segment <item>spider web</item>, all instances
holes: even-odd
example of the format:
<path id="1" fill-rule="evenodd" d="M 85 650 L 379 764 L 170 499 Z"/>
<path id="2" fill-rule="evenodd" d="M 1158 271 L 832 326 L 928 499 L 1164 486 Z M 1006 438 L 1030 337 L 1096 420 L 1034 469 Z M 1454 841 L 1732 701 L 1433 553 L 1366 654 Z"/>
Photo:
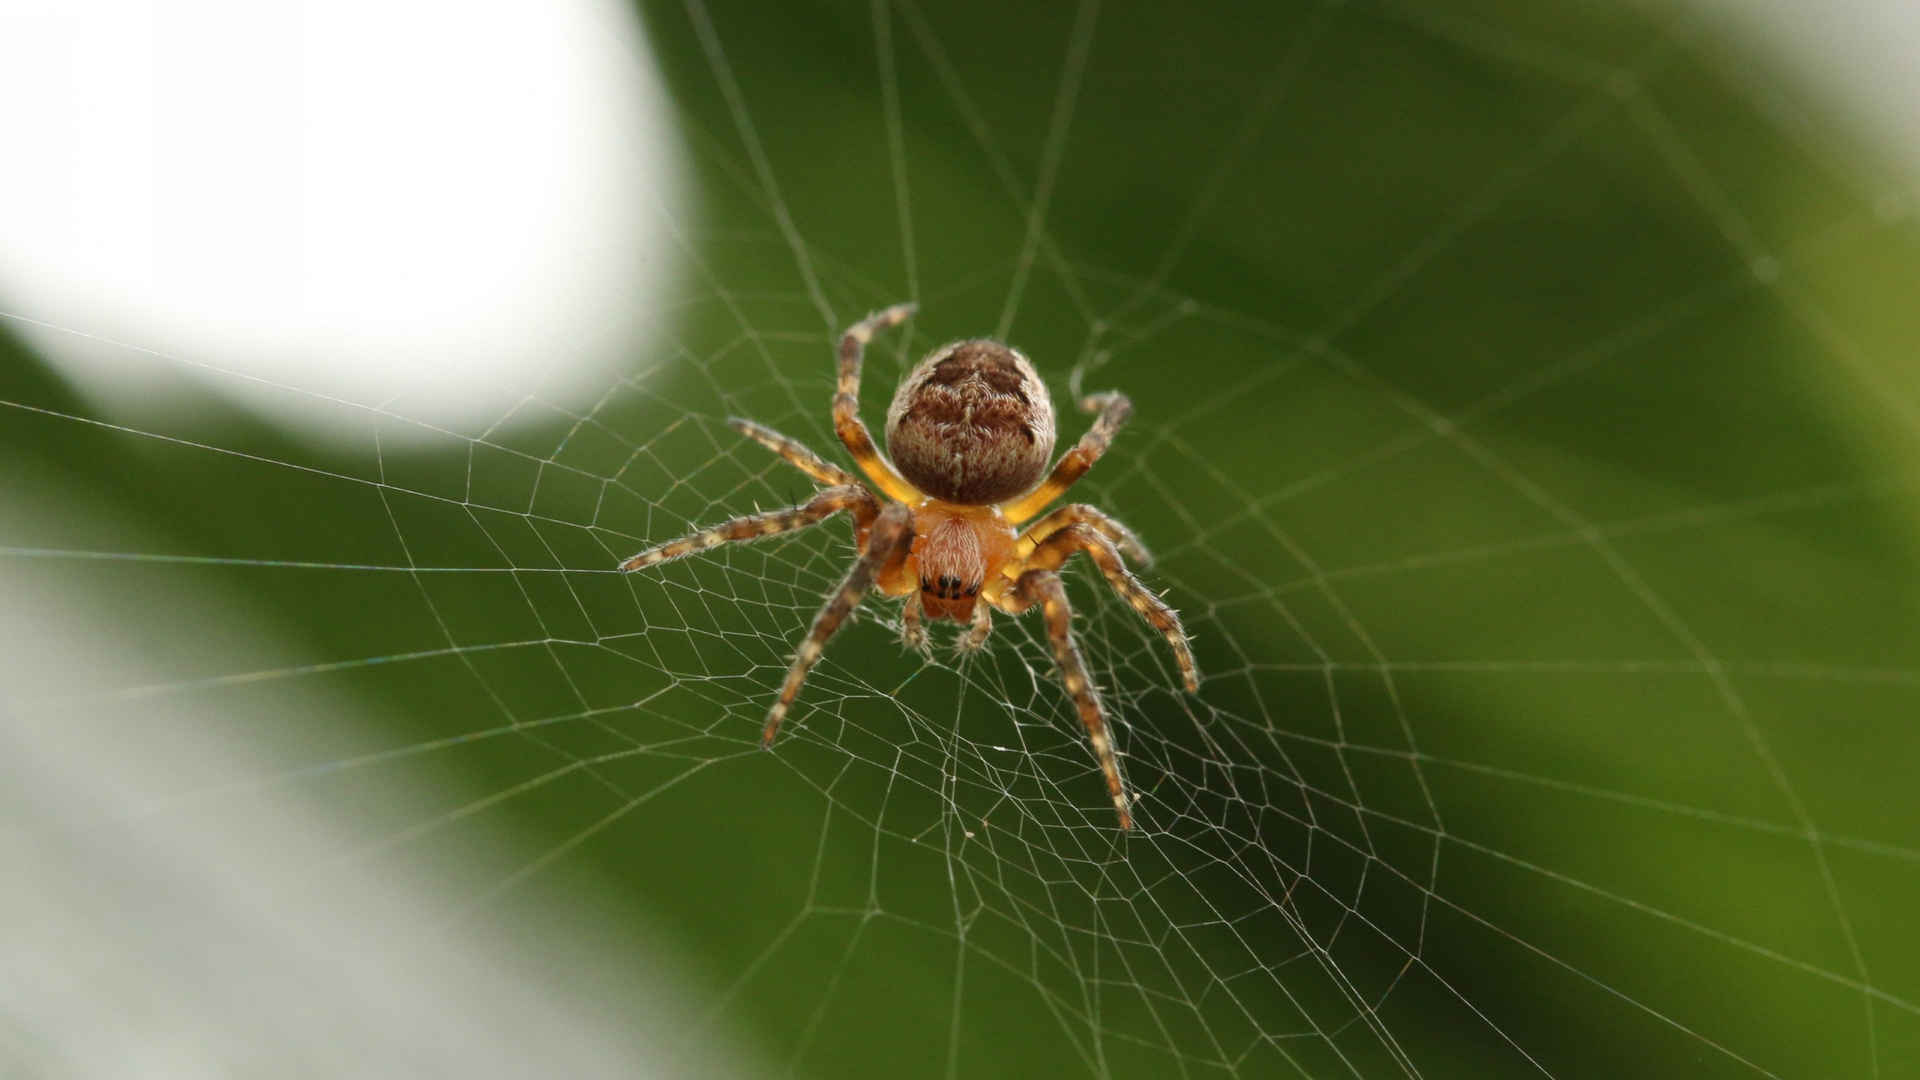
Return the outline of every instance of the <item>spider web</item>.
<path id="1" fill-rule="evenodd" d="M 748 16 L 700 4 L 646 11 L 705 194 L 700 220 L 676 220 L 684 285 L 645 314 L 663 341 L 586 408 L 531 392 L 484 429 L 443 427 L 426 398 L 353 403 L 268 384 L 365 430 L 353 447 L 308 447 L 236 415 L 131 425 L 28 381 L 3 402 L 22 447 L 122 464 L 130 480 L 22 469 L 53 514 L 10 524 L 0 556 L 23 576 L 129 597 L 121 646 L 146 657 L 142 679 L 19 695 L 22 717 L 91 718 L 144 753 L 243 737 L 261 748 L 245 765 L 181 762 L 129 799 L 128 818 L 181 828 L 284 798 L 382 809 L 336 856 L 353 865 L 439 867 L 461 884 L 446 923 L 515 926 L 501 912 L 643 911 L 693 960 L 681 1003 L 699 1017 L 657 1054 L 733 1039 L 795 1072 L 823 1075 L 1358 1076 L 1899 1076 L 1920 1072 L 1920 988 L 1912 928 L 1920 823 L 1908 786 L 1920 681 L 1913 626 L 1913 403 L 1903 288 L 1915 256 L 1903 197 L 1789 90 L 1760 85 L 1694 17 L 1673 11 L 1433 14 L 1373 4 L 1304 7 L 1246 42 L 1208 16 L 1173 24 L 1089 2 L 999 28 L 908 3 Z M 792 648 L 850 556 L 843 524 L 722 550 L 635 577 L 610 572 L 621 556 L 729 515 L 804 499 L 806 479 L 724 425 L 748 415 L 841 460 L 826 414 L 835 333 L 864 311 L 911 296 L 922 315 L 869 351 L 870 408 L 929 343 L 991 330 L 1033 355 L 1061 401 L 1108 386 L 1131 392 L 1139 413 L 1074 497 L 1114 511 L 1156 551 L 1144 576 L 1184 613 L 1205 679 L 1188 698 L 1161 641 L 1083 567 L 1068 574 L 1080 641 L 1112 716 L 1140 827 L 1121 835 L 1036 621 L 1004 618 L 978 658 L 903 654 L 895 605 L 869 603 L 832 643 L 770 755 L 755 742 Z M 208 591 L 250 596 L 282 629 L 182 623 L 170 615 Z M 130 343 L 89 339 L 117 362 L 240 380 Z M 591 964 L 647 966 L 647 942 L 613 936 Z M 308 704 L 325 694 L 366 714 L 337 728 Z M 822 69 L 826 105 L 782 105 Z"/>

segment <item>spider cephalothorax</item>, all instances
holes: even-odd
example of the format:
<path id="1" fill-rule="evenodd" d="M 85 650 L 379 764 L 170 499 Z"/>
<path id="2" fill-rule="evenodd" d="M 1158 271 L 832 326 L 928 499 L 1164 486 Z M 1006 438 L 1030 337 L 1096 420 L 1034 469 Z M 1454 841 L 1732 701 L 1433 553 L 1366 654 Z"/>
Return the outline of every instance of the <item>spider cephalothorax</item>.
<path id="1" fill-rule="evenodd" d="M 1071 610 L 1057 571 L 1069 556 L 1085 551 L 1115 591 L 1169 640 L 1188 692 L 1198 689 L 1198 672 L 1177 614 L 1129 573 L 1122 556 L 1144 562 L 1147 552 L 1125 526 L 1090 504 L 1063 505 L 1024 530 L 1017 528 L 1070 488 L 1101 456 L 1132 407 L 1117 391 L 1087 397 L 1080 405 L 1097 414 L 1093 427 L 1046 473 L 1057 435 L 1051 400 L 1028 359 L 1005 344 L 978 338 L 937 348 L 902 381 L 889 410 L 886 434 L 893 465 L 881 456 L 857 410 L 862 352 L 875 331 L 905 321 L 914 305 L 898 304 L 847 329 L 839 346 L 839 381 L 832 408 L 836 432 L 864 473 L 888 500 L 884 502 L 856 478 L 796 442 L 751 421 L 732 419 L 729 425 L 777 453 L 827 487 L 801 506 L 742 517 L 642 552 L 620 564 L 623 572 L 641 569 L 732 541 L 752 540 L 817 523 L 843 510 L 853 515 L 858 556 L 800 644 L 761 734 L 769 746 L 826 642 L 870 588 L 904 598 L 902 638 L 916 649 L 927 649 L 924 618 L 969 624 L 959 647 L 977 650 L 989 637 L 993 608 L 1012 615 L 1041 607 L 1060 673 L 1088 732 L 1123 829 L 1131 827 L 1131 808 L 1098 695 L 1072 636 Z"/>

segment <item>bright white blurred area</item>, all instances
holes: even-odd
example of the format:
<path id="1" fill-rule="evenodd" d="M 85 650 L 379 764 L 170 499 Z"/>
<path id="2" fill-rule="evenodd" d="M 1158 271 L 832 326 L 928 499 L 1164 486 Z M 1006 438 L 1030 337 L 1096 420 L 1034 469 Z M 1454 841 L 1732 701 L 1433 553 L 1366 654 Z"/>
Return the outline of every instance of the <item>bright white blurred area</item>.
<path id="1" fill-rule="evenodd" d="M 674 270 L 669 216 L 685 213 L 667 103 L 633 12 L 610 0 L 372 3 L 361 0 L 0 0 L 0 309 L 7 323 L 111 419 L 147 430 L 192 431 L 187 405 L 213 392 L 308 437 L 365 439 L 366 427 L 327 427 L 359 410 L 313 406 L 322 394 L 462 430 L 498 425 L 529 393 L 560 402 L 598 396 L 630 367 L 641 324 Z M 312 688 L 289 694 L 257 746 L 245 734 L 257 720 L 201 695 L 88 694 L 87 687 L 165 684 L 181 675 L 143 655 L 130 623 L 217 630 L 225 645 L 203 644 L 216 670 L 261 671 L 310 659 L 251 598 L 214 577 L 155 611 L 102 576 L 11 558 L 0 566 L 0 1076 L 38 1077 L 750 1075 L 724 1031 L 690 1047 L 689 977 L 672 940 L 586 902 L 531 920 L 490 906 L 443 867 L 355 857 L 357 851 L 439 812 L 396 783 L 351 804 L 318 800 L 282 775 L 265 741 L 350 729 L 378 705 Z M 0 484 L 0 521 L 72 524 L 100 507 L 31 500 Z M 540 855 L 501 838 L 494 884 Z M 102 524 L 136 553 L 148 540 L 131 520 Z M 638 938 L 658 945 L 629 955 L 606 945 Z"/>
<path id="2" fill-rule="evenodd" d="M 624 921 L 616 933 L 589 899 L 532 917 L 503 916 L 439 867 L 366 856 L 371 840 L 396 836 L 428 814 L 403 791 L 380 791 L 352 814 L 313 801 L 236 733 L 260 717 L 224 715 L 216 696 L 122 693 L 75 697 L 75 686 L 164 684 L 125 630 L 124 597 L 77 595 L 33 561 L 0 560 L 0 915 L 0 1076 L 28 1078 L 387 1077 L 525 1077 L 742 1076 L 766 1074 L 723 1029 L 702 1028 L 687 1003 L 713 994 L 690 974 L 670 935 Z M 235 664 L 259 664 L 283 647 L 238 597 L 208 588 L 170 613 L 180 626 L 209 625 L 262 644 Z M 281 735 L 357 723 L 366 705 L 312 690 L 278 696 Z M 536 853 L 514 851 L 502 840 L 493 884 Z M 605 943 L 638 939 L 651 947 L 615 953 Z"/>
<path id="3" fill-rule="evenodd" d="M 669 221 L 684 191 L 666 101 L 634 13 L 611 0 L 406 0 L 0 0 L 0 308 L 35 347 L 113 414 L 167 406 L 171 388 L 226 394 L 297 425 L 337 423 L 342 410 L 304 408 L 293 387 L 467 431 L 485 430 L 532 392 L 554 401 L 592 400 L 631 366 L 636 328 L 674 269 Z M 137 348 L 99 350 L 75 335 L 94 335 Z M 202 370 L 200 364 L 265 382 Z"/>
<path id="4" fill-rule="evenodd" d="M 1910 0 L 1847 0 L 1839 4 L 1807 3 L 1802 0 L 1707 0 L 1700 7 L 1710 15 L 1714 25 L 1748 47 L 1758 50 L 1768 60 L 1751 73 L 1755 79 L 1788 76 L 1830 105 L 1829 117 L 1882 154 L 1905 178 L 1883 195 L 1890 213 L 1906 213 L 1914 178 L 1920 178 L 1920 64 L 1920 5 Z M 1765 104 L 1772 105 L 1787 97 L 1760 86 L 1750 87 Z M 1773 118 L 1790 123 L 1808 118 Z"/>

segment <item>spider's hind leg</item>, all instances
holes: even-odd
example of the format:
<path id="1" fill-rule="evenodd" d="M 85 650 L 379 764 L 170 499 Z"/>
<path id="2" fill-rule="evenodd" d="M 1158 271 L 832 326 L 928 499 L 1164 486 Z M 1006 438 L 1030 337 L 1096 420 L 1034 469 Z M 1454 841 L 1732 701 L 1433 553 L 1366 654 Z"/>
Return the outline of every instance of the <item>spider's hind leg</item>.
<path id="1" fill-rule="evenodd" d="M 860 483 L 856 478 L 837 466 L 825 460 L 797 440 L 793 439 L 756 422 L 742 418 L 733 417 L 726 420 L 729 427 L 772 451 L 820 483 L 833 486 L 852 486 Z"/>
<path id="2" fill-rule="evenodd" d="M 909 552 L 914 533 L 911 509 L 902 503 L 889 503 L 879 514 L 873 525 L 866 548 L 817 614 L 807 635 L 798 647 L 775 703 L 770 708 L 761 739 L 762 747 L 770 747 L 787 712 L 798 695 L 810 670 L 822 655 L 826 642 L 838 629 L 883 571 L 898 564 Z"/>
<path id="3" fill-rule="evenodd" d="M 1060 458 L 1049 477 L 1032 491 L 1002 505 L 1007 521 L 1016 524 L 1024 522 L 1064 493 L 1088 471 L 1107 451 L 1115 435 L 1131 416 L 1132 410 L 1130 399 L 1115 390 L 1084 397 L 1080 403 L 1082 410 L 1097 413 L 1094 423 L 1073 448 Z"/>
<path id="4" fill-rule="evenodd" d="M 1152 563 L 1152 556 L 1134 532 L 1123 523 L 1097 507 L 1077 502 L 1060 507 L 1036 521 L 1021 533 L 1015 551 L 1015 558 L 1025 559 L 1045 540 L 1071 525 L 1084 524 L 1109 539 L 1126 558 L 1137 564 L 1146 565 Z"/>
<path id="5" fill-rule="evenodd" d="M 920 498 L 919 492 L 895 470 L 880 453 L 859 413 L 858 398 L 864 349 L 876 331 L 899 325 L 915 312 L 916 304 L 900 303 L 874 314 L 848 328 L 840 339 L 838 350 L 838 380 L 832 407 L 836 433 L 862 470 L 884 494 L 893 499 L 912 503 Z"/>
<path id="6" fill-rule="evenodd" d="M 858 527 L 864 528 L 873 522 L 879 511 L 878 503 L 871 493 L 856 484 L 823 490 L 806 503 L 794 507 L 735 518 L 689 536 L 654 546 L 622 562 L 618 568 L 621 572 L 632 572 L 691 555 L 729 542 L 753 540 L 813 525 L 843 510 L 852 512 Z"/>

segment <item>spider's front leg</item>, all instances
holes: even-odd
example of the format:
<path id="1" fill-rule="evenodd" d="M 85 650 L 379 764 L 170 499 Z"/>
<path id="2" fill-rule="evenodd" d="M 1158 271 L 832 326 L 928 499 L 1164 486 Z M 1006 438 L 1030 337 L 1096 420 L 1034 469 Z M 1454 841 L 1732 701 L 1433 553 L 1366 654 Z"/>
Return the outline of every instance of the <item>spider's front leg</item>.
<path id="1" fill-rule="evenodd" d="M 922 605 L 919 592 L 915 591 L 908 594 L 902 609 L 902 644 L 930 659 L 931 651 L 928 635 L 924 623 Z"/>
<path id="2" fill-rule="evenodd" d="M 1009 598 L 1001 602 L 1004 610 L 1017 614 L 1039 604 L 1043 612 L 1052 649 L 1064 685 L 1072 697 L 1102 772 L 1122 829 L 1131 829 L 1130 796 L 1122 777 L 1098 693 L 1091 680 L 1072 633 L 1072 612 L 1061 578 L 1052 570 L 1028 570 L 1020 576 Z"/>
<path id="3" fill-rule="evenodd" d="M 1075 553 L 1084 552 L 1094 561 L 1112 589 L 1165 638 L 1173 652 L 1185 688 L 1190 694 L 1199 692 L 1199 676 L 1189 640 L 1177 613 L 1129 571 L 1114 543 L 1090 525 L 1076 523 L 1059 530 L 1036 545 L 1029 556 L 1020 566 L 1023 570 L 1057 570 Z"/>
<path id="4" fill-rule="evenodd" d="M 894 569 L 906 558 L 914 538 L 912 509 L 898 502 L 887 504 L 875 520 L 866 546 L 844 579 L 817 614 L 808 633 L 798 647 L 776 701 L 770 709 L 761 738 L 762 747 L 770 747 L 785 716 L 800 691 L 809 672 L 823 652 L 826 644 L 882 572 Z"/>
<path id="5" fill-rule="evenodd" d="M 968 632 L 955 641 L 955 652 L 962 655 L 974 653 L 984 647 L 992 631 L 991 609 L 988 603 L 980 602 L 975 604 Z"/>

